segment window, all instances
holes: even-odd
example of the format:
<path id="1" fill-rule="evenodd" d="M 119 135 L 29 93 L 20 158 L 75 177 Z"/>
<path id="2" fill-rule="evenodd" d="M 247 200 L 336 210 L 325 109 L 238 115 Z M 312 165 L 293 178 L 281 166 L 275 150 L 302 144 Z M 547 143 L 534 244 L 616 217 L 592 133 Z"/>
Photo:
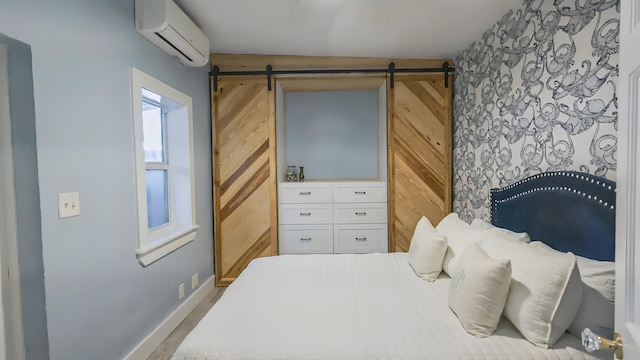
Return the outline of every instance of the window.
<path id="1" fill-rule="evenodd" d="M 169 223 L 169 192 L 168 183 L 170 167 L 168 161 L 166 140 L 166 108 L 160 104 L 151 100 L 153 98 L 161 98 L 161 96 L 153 92 L 143 88 L 142 93 L 143 98 L 142 103 L 142 119 L 143 147 L 145 166 L 146 190 L 146 195 L 148 226 L 149 230 L 168 223 Z"/>
<path id="2" fill-rule="evenodd" d="M 192 122 L 192 101 L 190 97 L 144 73 L 132 68 L 133 115 L 135 142 L 136 176 L 139 238 L 137 257 L 142 265 L 146 266 L 193 240 L 198 227 L 195 222 L 195 207 Z"/>

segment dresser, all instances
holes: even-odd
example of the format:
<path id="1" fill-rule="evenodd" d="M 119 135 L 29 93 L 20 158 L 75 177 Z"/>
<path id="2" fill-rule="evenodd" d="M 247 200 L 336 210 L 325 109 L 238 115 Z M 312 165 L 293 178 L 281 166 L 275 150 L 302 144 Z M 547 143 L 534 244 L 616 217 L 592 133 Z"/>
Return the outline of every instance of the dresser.
<path id="1" fill-rule="evenodd" d="M 355 253 L 388 252 L 387 207 L 387 191 L 385 182 L 359 182 L 324 182 L 280 183 L 278 187 L 279 241 L 279 254 L 337 253 Z"/>

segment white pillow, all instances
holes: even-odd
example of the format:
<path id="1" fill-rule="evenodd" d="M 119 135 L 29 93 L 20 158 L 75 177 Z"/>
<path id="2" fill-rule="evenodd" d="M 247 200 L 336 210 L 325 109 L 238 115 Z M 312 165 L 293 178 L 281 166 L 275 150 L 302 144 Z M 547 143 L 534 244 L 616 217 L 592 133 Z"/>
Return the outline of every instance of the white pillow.
<path id="1" fill-rule="evenodd" d="M 469 245 L 477 241 L 481 241 L 487 234 L 487 232 L 483 230 L 473 230 L 469 229 L 460 231 L 452 232 L 447 235 L 448 245 L 442 266 L 444 271 L 451 277 L 452 277 L 456 270 L 461 257 Z"/>
<path id="2" fill-rule="evenodd" d="M 509 260 L 498 260 L 490 258 L 477 242 L 472 242 L 461 257 L 459 265 L 454 273 L 448 293 L 448 305 L 452 309 L 467 332 L 477 337 L 486 337 L 491 335 L 495 330 L 499 321 L 505 305 L 511 281 L 511 266 Z"/>
<path id="3" fill-rule="evenodd" d="M 611 337 L 614 331 L 615 291 L 615 263 L 613 262 L 595 260 L 579 256 L 576 256 L 577 263 L 583 285 L 583 295 L 581 305 L 575 318 L 567 330 L 580 339 L 583 329 L 588 327 L 594 332 L 603 337 Z M 530 244 L 547 249 L 549 251 L 557 251 L 544 243 L 536 241 Z"/>
<path id="4" fill-rule="evenodd" d="M 583 287 L 576 262 L 576 257 L 571 253 L 553 253 L 535 246 L 498 237 L 488 237 L 479 244 L 493 258 L 511 259 L 512 279 L 503 315 L 508 318 L 527 340 L 539 347 L 548 348 L 557 342 L 575 318 L 581 302 L 583 291 Z"/>
<path id="5" fill-rule="evenodd" d="M 583 299 L 578 313 L 569 328 L 568 331 L 580 339 L 582 330 L 587 327 L 600 336 L 611 338 L 613 334 L 614 330 L 615 294 L 615 262 L 599 261 L 578 256 L 576 256 L 578 266 L 584 286 Z"/>
<path id="6" fill-rule="evenodd" d="M 494 225 L 479 218 L 474 218 L 471 223 L 470 226 L 475 229 L 482 230 L 488 230 L 496 227 Z"/>
<path id="7" fill-rule="evenodd" d="M 477 218 L 470 223 L 471 228 L 481 230 L 489 230 L 500 234 L 500 236 L 507 238 L 511 240 L 523 242 L 527 243 L 531 241 L 531 240 L 527 232 L 518 233 L 505 228 L 497 227 L 481 219 Z"/>
<path id="8" fill-rule="evenodd" d="M 436 226 L 436 230 L 441 233 L 448 237 L 450 235 L 457 232 L 471 229 L 470 225 L 464 221 L 460 219 L 457 213 L 453 212 L 448 215 L 442 219 L 438 225 Z"/>
<path id="9" fill-rule="evenodd" d="M 435 230 L 427 218 L 423 216 L 417 223 L 411 242 L 408 255 L 409 263 L 418 276 L 425 280 L 431 282 L 435 281 L 442 270 L 442 265 L 445 253 L 447 249 L 447 238 Z"/>

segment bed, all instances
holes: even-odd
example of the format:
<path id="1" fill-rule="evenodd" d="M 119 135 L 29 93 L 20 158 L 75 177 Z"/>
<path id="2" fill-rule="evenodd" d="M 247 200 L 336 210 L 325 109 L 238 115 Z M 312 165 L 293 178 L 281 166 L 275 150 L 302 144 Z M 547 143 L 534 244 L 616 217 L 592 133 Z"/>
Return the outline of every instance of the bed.
<path id="1" fill-rule="evenodd" d="M 452 280 L 443 272 L 436 281 L 429 283 L 418 277 L 407 261 L 408 253 L 370 254 L 312 255 L 289 255 L 256 259 L 243 272 L 183 342 L 173 356 L 172 360 L 293 359 L 583 359 L 610 358 L 611 353 L 585 352 L 578 338 L 566 332 L 553 346 L 547 349 L 536 346 L 527 341 L 510 321 L 503 317 L 491 336 L 480 338 L 468 334 L 448 306 L 447 296 Z M 550 172 L 528 178 L 505 188 L 491 190 L 492 224 L 519 232 L 528 232 L 533 240 L 543 240 L 553 248 L 598 260 L 613 261 L 615 202 L 615 184 L 608 180 L 577 172 Z"/>

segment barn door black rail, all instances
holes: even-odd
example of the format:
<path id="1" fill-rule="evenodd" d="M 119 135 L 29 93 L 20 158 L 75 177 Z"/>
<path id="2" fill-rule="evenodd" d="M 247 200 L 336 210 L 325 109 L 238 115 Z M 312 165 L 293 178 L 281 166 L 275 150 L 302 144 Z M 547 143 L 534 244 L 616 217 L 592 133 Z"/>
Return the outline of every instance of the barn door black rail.
<path id="1" fill-rule="evenodd" d="M 264 75 L 267 77 L 268 91 L 272 91 L 271 75 L 287 75 L 310 74 L 344 74 L 365 73 L 369 74 L 374 73 L 386 73 L 390 74 L 390 88 L 394 88 L 395 73 L 444 73 L 445 87 L 449 88 L 449 73 L 453 72 L 454 68 L 449 66 L 449 62 L 443 62 L 442 67 L 426 68 L 396 68 L 394 63 L 390 63 L 388 68 L 380 69 L 326 69 L 304 70 L 274 70 L 271 65 L 267 65 L 265 70 L 228 71 L 220 71 L 219 66 L 213 66 L 209 74 L 213 79 L 213 88 L 214 92 L 218 90 L 218 76 L 235 76 L 258 75 Z"/>

